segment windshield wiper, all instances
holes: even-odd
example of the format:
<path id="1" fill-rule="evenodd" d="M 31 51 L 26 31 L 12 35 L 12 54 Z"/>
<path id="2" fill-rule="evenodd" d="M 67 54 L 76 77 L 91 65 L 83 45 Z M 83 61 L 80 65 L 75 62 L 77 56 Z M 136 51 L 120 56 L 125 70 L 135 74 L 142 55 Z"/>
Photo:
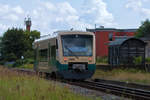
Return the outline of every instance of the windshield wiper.
<path id="1" fill-rule="evenodd" d="M 71 53 L 78 59 L 78 56 L 71 50 L 69 50 L 71 49 L 67 47 L 67 46 L 64 47 Z"/>

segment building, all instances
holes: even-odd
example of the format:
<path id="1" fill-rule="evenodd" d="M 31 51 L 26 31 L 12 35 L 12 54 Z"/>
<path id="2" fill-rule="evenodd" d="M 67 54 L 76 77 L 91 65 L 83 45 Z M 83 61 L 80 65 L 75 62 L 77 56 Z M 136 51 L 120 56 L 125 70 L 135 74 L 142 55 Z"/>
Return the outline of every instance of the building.
<path id="1" fill-rule="evenodd" d="M 140 38 L 142 40 L 147 43 L 145 50 L 145 54 L 146 58 L 150 57 L 150 35 L 147 35 L 147 36 Z"/>
<path id="2" fill-rule="evenodd" d="M 140 39 L 132 37 L 133 38 L 127 37 L 123 39 L 117 39 L 110 43 L 109 44 L 109 48 L 108 61 L 111 66 L 122 65 L 135 65 L 133 64 L 140 65 L 144 65 L 145 63 L 145 48 L 147 43 Z M 139 61 L 136 61 L 137 60 Z"/>
<path id="3" fill-rule="evenodd" d="M 24 22 L 26 26 L 26 30 L 30 31 L 31 29 L 32 21 L 31 23 L 31 18 L 27 17 L 29 18 L 25 18 Z"/>
<path id="4" fill-rule="evenodd" d="M 96 57 L 101 57 L 108 56 L 108 43 L 109 43 L 119 37 L 126 36 L 130 36 L 128 37 L 132 36 L 130 37 L 134 36 L 135 33 L 137 29 L 124 29 L 108 28 L 104 28 L 102 25 L 100 28 L 90 29 L 86 29 L 86 31 L 94 32 L 94 33 L 96 37 Z"/>

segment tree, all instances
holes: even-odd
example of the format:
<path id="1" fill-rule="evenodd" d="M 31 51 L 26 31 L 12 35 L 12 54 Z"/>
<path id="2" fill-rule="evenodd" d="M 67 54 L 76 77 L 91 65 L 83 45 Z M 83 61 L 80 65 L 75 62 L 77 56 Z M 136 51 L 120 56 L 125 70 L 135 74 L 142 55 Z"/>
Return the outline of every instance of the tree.
<path id="1" fill-rule="evenodd" d="M 25 44 L 28 44 L 28 49 L 24 54 L 25 57 L 28 58 L 33 58 L 34 54 L 33 48 L 32 45 L 35 39 L 41 38 L 40 37 L 40 32 L 36 30 L 30 32 L 29 31 L 25 31 L 26 37 L 27 42 L 26 40 L 27 43 Z"/>
<path id="2" fill-rule="evenodd" d="M 2 54 L 4 58 L 4 60 L 9 61 L 15 61 L 21 59 L 21 56 L 23 56 L 26 58 L 24 59 L 33 58 L 34 54 L 33 50 L 32 45 L 35 39 L 39 38 L 40 36 L 40 32 L 39 32 L 35 30 L 30 32 L 28 31 L 24 31 L 23 29 L 11 28 L 13 29 L 8 29 L 4 34 L 2 40 Z"/>
<path id="3" fill-rule="evenodd" d="M 28 48 L 27 49 L 26 39 L 26 35 L 25 35 L 23 30 L 22 29 L 12 28 L 13 29 L 8 29 L 4 34 L 3 38 L 2 39 L 2 55 L 5 57 L 3 58 L 10 61 L 13 60 L 20 59 L 21 57 Z M 12 55 L 14 56 L 11 56 Z"/>
<path id="4" fill-rule="evenodd" d="M 29 35 L 30 37 L 30 39 L 32 42 L 36 39 L 40 38 L 40 32 L 36 30 L 32 30 L 34 31 L 31 31 Z"/>
<path id="5" fill-rule="evenodd" d="M 144 37 L 150 35 L 150 21 L 148 19 L 143 22 L 142 23 L 142 24 L 137 31 L 136 36 L 136 37 L 140 38 L 138 37 Z"/>

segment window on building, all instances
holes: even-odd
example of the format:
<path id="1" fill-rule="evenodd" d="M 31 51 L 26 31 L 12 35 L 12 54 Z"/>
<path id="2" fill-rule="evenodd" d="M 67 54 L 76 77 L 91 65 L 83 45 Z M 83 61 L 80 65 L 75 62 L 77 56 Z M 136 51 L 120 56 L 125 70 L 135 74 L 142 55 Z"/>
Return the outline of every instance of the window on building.
<path id="1" fill-rule="evenodd" d="M 113 39 L 113 33 L 109 33 L 109 41 L 112 41 Z"/>

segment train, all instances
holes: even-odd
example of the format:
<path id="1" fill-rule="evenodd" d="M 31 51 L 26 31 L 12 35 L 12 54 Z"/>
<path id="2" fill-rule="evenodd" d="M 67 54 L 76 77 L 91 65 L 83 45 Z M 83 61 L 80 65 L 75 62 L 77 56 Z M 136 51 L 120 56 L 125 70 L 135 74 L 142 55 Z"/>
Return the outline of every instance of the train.
<path id="1" fill-rule="evenodd" d="M 53 35 L 48 35 L 35 40 L 33 44 L 33 47 L 35 51 L 35 55 L 34 70 L 37 72 L 44 73 L 53 77 L 63 78 L 64 79 L 68 79 L 83 80 L 88 79 L 92 77 L 96 69 L 96 63 L 95 58 L 96 54 L 95 45 L 95 36 L 92 32 L 76 31 L 58 31 L 53 33 L 55 34 Z"/>

